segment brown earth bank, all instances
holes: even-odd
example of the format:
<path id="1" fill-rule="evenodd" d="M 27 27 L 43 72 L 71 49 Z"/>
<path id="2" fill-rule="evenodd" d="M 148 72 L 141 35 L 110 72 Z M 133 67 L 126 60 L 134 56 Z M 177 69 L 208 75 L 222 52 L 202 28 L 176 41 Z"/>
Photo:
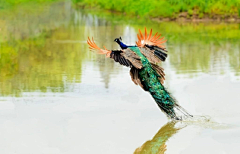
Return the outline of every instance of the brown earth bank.
<path id="1" fill-rule="evenodd" d="M 188 22 L 227 22 L 236 23 L 240 23 L 240 17 L 237 13 L 235 14 L 230 15 L 224 14 L 210 14 L 204 13 L 206 14 L 200 13 L 201 14 L 195 13 L 198 11 L 194 9 L 192 14 L 185 12 L 176 13 L 171 17 L 148 17 L 152 20 L 160 22 L 163 21 L 169 21 Z M 107 12 L 109 12 L 118 15 L 122 15 L 130 17 L 144 18 L 145 16 L 143 17 L 138 15 L 128 14 L 126 12 L 122 12 L 114 10 L 105 9 L 103 10 Z M 97 7 L 91 7 L 84 5 L 77 5 L 77 8 L 89 10 L 99 10 L 103 11 L 102 9 L 100 9 Z"/>
<path id="2" fill-rule="evenodd" d="M 240 19 L 238 15 L 237 14 L 233 15 L 225 15 L 209 14 L 205 14 L 200 16 L 197 14 L 193 14 L 191 15 L 187 12 L 182 12 L 172 17 L 159 17 L 151 18 L 152 20 L 157 21 L 170 21 L 191 22 L 222 22 L 240 22 Z"/>

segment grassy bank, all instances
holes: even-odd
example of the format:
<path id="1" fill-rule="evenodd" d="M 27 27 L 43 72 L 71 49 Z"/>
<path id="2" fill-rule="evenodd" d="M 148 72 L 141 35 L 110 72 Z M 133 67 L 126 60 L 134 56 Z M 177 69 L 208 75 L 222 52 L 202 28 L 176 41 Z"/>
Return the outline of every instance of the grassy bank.
<path id="1" fill-rule="evenodd" d="M 240 0 L 153 0 L 149 1 L 141 0 L 113 0 L 115 1 L 109 0 L 73 0 L 73 2 L 82 7 L 99 8 L 108 10 L 121 12 L 125 14 L 141 16 L 142 17 L 163 18 L 171 20 L 175 20 L 179 18 L 194 19 L 230 19 L 235 20 L 239 19 L 240 15 Z"/>
<path id="2" fill-rule="evenodd" d="M 0 0 L 0 11 L 1 9 L 5 9 L 7 8 L 16 6 L 21 5 L 28 3 L 36 3 L 34 4 L 38 3 L 42 3 L 49 2 L 60 1 L 58 0 Z"/>
<path id="3" fill-rule="evenodd" d="M 40 3 L 49 2 L 58 1 L 56 0 L 0 0 L 1 5 L 2 4 L 11 5 L 15 5 L 31 2 Z"/>

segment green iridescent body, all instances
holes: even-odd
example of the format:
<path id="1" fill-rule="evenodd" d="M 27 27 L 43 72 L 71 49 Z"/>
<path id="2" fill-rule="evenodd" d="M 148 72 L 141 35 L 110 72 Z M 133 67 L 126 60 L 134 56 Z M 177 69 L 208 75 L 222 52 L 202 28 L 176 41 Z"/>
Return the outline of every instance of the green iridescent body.
<path id="1" fill-rule="evenodd" d="M 129 47 L 129 49 L 130 49 L 136 53 L 140 58 L 143 66 L 141 70 L 140 68 L 139 75 L 139 77 L 143 85 L 145 90 L 149 91 L 152 96 L 153 97 L 160 108 L 162 110 L 171 118 L 173 118 L 176 116 L 173 108 L 175 104 L 175 101 L 161 83 L 159 79 L 160 75 L 158 75 L 156 71 L 152 68 L 151 64 L 148 60 L 141 52 L 138 47 Z"/>

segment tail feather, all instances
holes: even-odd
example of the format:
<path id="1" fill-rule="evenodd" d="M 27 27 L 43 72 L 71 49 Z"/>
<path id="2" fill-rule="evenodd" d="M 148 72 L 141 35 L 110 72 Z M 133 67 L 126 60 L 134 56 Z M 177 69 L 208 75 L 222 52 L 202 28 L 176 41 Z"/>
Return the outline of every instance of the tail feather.
<path id="1" fill-rule="evenodd" d="M 193 117 L 192 115 L 187 112 L 184 108 L 179 105 L 173 96 L 166 91 L 169 97 L 167 99 L 163 100 L 164 99 L 159 99 L 159 97 L 155 95 L 152 95 L 160 109 L 170 118 L 176 120 L 182 120 L 183 117 Z"/>
<path id="2" fill-rule="evenodd" d="M 185 115 L 183 116 L 189 117 L 193 117 L 193 115 L 189 114 L 185 109 L 178 104 L 176 102 L 175 108 L 183 114 Z"/>

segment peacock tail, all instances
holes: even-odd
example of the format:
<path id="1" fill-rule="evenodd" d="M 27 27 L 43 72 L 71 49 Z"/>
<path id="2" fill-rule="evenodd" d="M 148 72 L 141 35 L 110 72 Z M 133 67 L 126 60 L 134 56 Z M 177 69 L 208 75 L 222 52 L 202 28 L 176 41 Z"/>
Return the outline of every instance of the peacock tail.
<path id="1" fill-rule="evenodd" d="M 176 105 L 176 101 L 175 100 L 169 93 L 161 83 L 159 79 L 160 75 L 154 70 L 151 64 L 148 60 L 141 52 L 138 47 L 129 47 L 129 49 L 135 52 L 140 58 L 143 66 L 142 69 L 139 70 L 138 74 L 142 84 L 144 88 L 144 90 L 149 91 L 152 96 L 161 110 L 165 113 L 168 117 L 177 119 L 178 118 L 174 110 L 174 106 Z"/>

